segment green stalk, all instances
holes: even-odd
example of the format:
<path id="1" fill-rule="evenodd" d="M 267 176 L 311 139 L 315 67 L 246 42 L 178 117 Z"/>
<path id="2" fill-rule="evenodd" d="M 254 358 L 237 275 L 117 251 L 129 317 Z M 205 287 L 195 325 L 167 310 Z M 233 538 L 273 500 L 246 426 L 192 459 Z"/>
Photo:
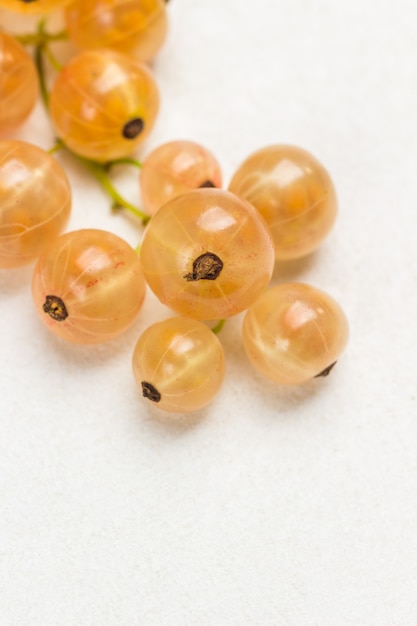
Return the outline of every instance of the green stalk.
<path id="1" fill-rule="evenodd" d="M 41 20 L 38 25 L 37 33 L 38 41 L 35 46 L 34 55 L 35 63 L 39 79 L 41 97 L 46 110 L 49 110 L 49 95 L 47 85 L 44 61 L 45 37 L 45 20 Z"/>
<path id="2" fill-rule="evenodd" d="M 35 63 L 37 71 L 39 78 L 39 82 L 40 90 L 42 101 L 46 110 L 50 109 L 49 108 L 49 95 L 46 80 L 43 54 L 44 48 L 43 44 L 40 44 L 35 47 L 34 56 Z"/>
<path id="3" fill-rule="evenodd" d="M 127 210 L 136 217 L 140 219 L 145 224 L 149 221 L 150 217 L 128 201 L 116 190 L 111 181 L 106 170 L 106 166 L 84 158 L 77 155 L 75 155 L 77 159 L 84 163 L 86 166 L 94 176 L 100 185 L 113 201 L 113 208 L 117 208 L 121 207 Z"/>
<path id="4" fill-rule="evenodd" d="M 67 150 L 72 156 L 86 167 L 92 174 L 103 189 L 113 202 L 113 208 L 123 208 L 127 210 L 136 217 L 140 219 L 145 226 L 149 221 L 151 217 L 136 207 L 122 196 L 115 188 L 108 174 L 108 167 L 109 163 L 99 163 L 81 156 L 75 153 L 61 140 L 57 138 L 55 145 L 48 150 L 49 154 L 53 154 L 57 152 L 61 149 Z"/>
<path id="5" fill-rule="evenodd" d="M 131 165 L 139 169 L 142 168 L 142 163 L 139 161 L 133 158 L 127 157 L 123 157 L 125 158 L 121 158 L 115 159 L 106 163 L 105 168 L 109 169 L 114 166 L 125 165 Z"/>
<path id="6" fill-rule="evenodd" d="M 44 58 L 46 56 L 51 65 L 56 71 L 60 71 L 62 68 L 50 49 L 49 43 L 64 40 L 68 37 L 66 31 L 61 31 L 57 33 L 48 33 L 46 30 L 46 20 L 44 19 L 39 22 L 36 33 L 16 36 L 17 40 L 24 45 L 34 45 L 34 58 L 37 71 L 39 77 L 40 91 L 42 100 L 45 107 L 48 111 L 49 105 L 49 96 L 46 77 Z"/>
<path id="7" fill-rule="evenodd" d="M 67 31 L 61 31 L 57 33 L 47 33 L 44 29 L 40 33 L 38 29 L 38 32 L 29 34 L 19 35 L 13 35 L 22 45 L 31 45 L 36 46 L 48 42 L 65 41 L 68 37 Z"/>
<path id="8" fill-rule="evenodd" d="M 224 319 L 222 320 L 221 320 L 211 329 L 214 334 L 219 334 L 226 322 L 226 320 Z"/>
<path id="9" fill-rule="evenodd" d="M 56 58 L 54 54 L 52 52 L 48 43 L 44 43 L 42 49 L 50 64 L 55 70 L 55 71 L 59 72 L 62 70 L 62 66 Z"/>
<path id="10" fill-rule="evenodd" d="M 54 154 L 65 147 L 61 141 L 59 140 L 58 139 L 54 146 L 51 147 L 47 152 L 52 155 Z"/>

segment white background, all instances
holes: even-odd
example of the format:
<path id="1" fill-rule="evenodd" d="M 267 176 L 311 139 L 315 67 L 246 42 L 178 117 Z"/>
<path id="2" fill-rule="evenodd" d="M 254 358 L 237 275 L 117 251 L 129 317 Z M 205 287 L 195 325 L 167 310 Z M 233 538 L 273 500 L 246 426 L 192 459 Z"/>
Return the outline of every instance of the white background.
<path id="1" fill-rule="evenodd" d="M 352 340 L 332 375 L 297 388 L 278 388 L 260 378 L 246 362 L 239 336 L 241 317 L 229 321 L 220 335 L 229 360 L 225 385 L 213 405 L 189 420 L 160 419 L 143 404 L 131 373 L 131 353 L 137 337 L 148 324 L 170 314 L 150 294 L 138 322 L 122 338 L 99 347 L 75 347 L 56 340 L 40 324 L 30 299 L 31 268 L 0 272 L 1 375 L 0 380 L 0 622 L 2 626 L 413 626 L 417 623 L 417 250 L 417 58 L 415 1 L 257 0 L 256 4 L 237 0 L 173 0 L 168 6 L 171 23 L 169 39 L 153 66 L 162 94 L 162 109 L 155 129 L 139 156 L 162 142 L 178 138 L 198 140 L 212 150 L 222 163 L 226 185 L 238 164 L 255 149 L 273 143 L 295 143 L 313 152 L 331 172 L 341 201 L 338 222 L 324 246 L 311 258 L 276 269 L 275 281 L 305 280 L 326 290 L 341 302 L 350 320 Z M 105 227 L 137 245 L 142 227 L 124 215 L 111 215 L 106 198 L 85 172 L 68 157 L 59 155 L 75 188 L 70 228 Z M 49 149 L 54 137 L 40 105 L 16 135 Z M 135 170 L 117 174 L 116 184 L 134 201 L 139 202 Z M 25 31 L 28 27 L 1 12 L 1 22 Z"/>

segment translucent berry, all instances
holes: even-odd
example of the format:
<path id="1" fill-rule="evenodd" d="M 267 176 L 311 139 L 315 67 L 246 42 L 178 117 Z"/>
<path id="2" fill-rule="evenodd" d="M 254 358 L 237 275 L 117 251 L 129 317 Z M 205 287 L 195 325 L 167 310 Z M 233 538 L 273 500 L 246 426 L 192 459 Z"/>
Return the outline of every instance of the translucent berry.
<path id="1" fill-rule="evenodd" d="M 8 141 L 0 141 L 0 268 L 14 268 L 28 263 L 38 256 L 59 234 L 65 226 L 69 216 L 71 204 L 71 189 L 65 173 L 61 166 L 50 154 L 35 146 L 24 142 L 12 140 Z"/>
<path id="2" fill-rule="evenodd" d="M 348 324 L 345 314 L 337 302 L 323 291 L 303 283 L 279 284 L 267 290 L 252 304 L 245 315 L 242 332 L 245 351 L 253 364 L 263 375 L 280 384 L 297 384 L 302 383 L 314 377 L 327 375 L 345 348 L 348 338 Z"/>
<path id="3" fill-rule="evenodd" d="M 38 80 L 35 66 L 31 57 L 17 40 L 5 33 L 0 32 L 0 133 L 12 130 L 24 122 L 31 112 L 36 102 L 38 94 Z"/>
<path id="4" fill-rule="evenodd" d="M 247 308 L 269 283 L 274 265 L 273 245 L 270 234 L 262 218 L 248 203 L 225 191 L 214 189 L 201 189 L 181 195 L 161 207 L 151 220 L 145 232 L 141 248 L 141 258 L 147 282 L 160 300 L 179 314 L 196 319 L 204 320 L 228 318 Z"/>
<path id="5" fill-rule="evenodd" d="M 105 47 L 132 54 L 137 58 L 143 61 L 148 61 L 154 57 L 162 45 L 166 37 L 168 25 L 165 0 L 74 0 L 67 9 L 65 17 L 67 30 L 70 38 L 79 49 L 91 49 Z"/>
<path id="6" fill-rule="evenodd" d="M 137 254 L 125 241 L 113 234 L 102 230 L 87 229 L 68 233 L 58 238 L 39 259 L 35 269 L 33 280 L 33 294 L 36 307 L 41 319 L 53 333 L 73 343 L 92 344 L 105 341 L 118 335 L 128 328 L 137 316 L 142 306 L 145 294 L 145 282 Z"/>
<path id="7" fill-rule="evenodd" d="M 141 196 L 144 208 L 148 214 L 153 215 L 163 204 L 181 194 L 198 188 L 213 187 L 219 188 L 222 184 L 222 179 L 220 167 L 214 156 L 204 147 L 194 142 L 181 140 L 169 142 L 154 149 L 144 160 L 140 175 Z"/>
<path id="8" fill-rule="evenodd" d="M 150 131 L 155 121 L 159 105 L 159 98 L 157 86 L 150 72 L 144 65 L 122 53 L 104 50 L 82 52 L 70 61 L 57 78 L 52 88 L 50 103 L 52 120 L 57 134 L 76 154 L 98 161 L 106 161 L 126 156 L 133 152 Z"/>
<path id="9" fill-rule="evenodd" d="M 62 8 L 72 0 L 0 0 L 0 6 L 4 7 L 14 12 L 24 14 L 46 14 L 52 11 Z"/>
<path id="10" fill-rule="evenodd" d="M 224 352 L 221 344 L 215 334 L 204 324 L 194 320 L 182 318 L 171 318 L 162 322 L 154 324 L 145 331 L 137 342 L 133 356 L 133 366 L 134 376 L 144 398 L 153 405 L 165 411 L 184 413 L 198 410 L 210 403 L 223 382 L 225 366 Z"/>
<path id="11" fill-rule="evenodd" d="M 236 171 L 229 186 L 229 190 L 253 204 L 265 218 L 270 228 L 274 241 L 276 258 L 280 260 L 293 259 L 305 256 L 317 248 L 331 229 L 337 213 L 337 200 L 335 190 L 329 175 L 322 165 L 309 152 L 297 147 L 286 145 L 276 145 L 261 149 L 250 156 Z"/>

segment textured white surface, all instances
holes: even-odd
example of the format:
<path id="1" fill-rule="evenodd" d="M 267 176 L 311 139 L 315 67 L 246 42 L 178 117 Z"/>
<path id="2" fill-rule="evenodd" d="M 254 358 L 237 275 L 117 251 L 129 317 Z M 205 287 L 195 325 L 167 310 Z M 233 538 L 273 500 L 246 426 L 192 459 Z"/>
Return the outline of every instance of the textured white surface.
<path id="1" fill-rule="evenodd" d="M 29 286 L 31 269 L 0 273 L 1 374 L 0 381 L 0 624 L 4 626 L 412 626 L 417 623 L 417 329 L 417 119 L 416 6 L 414 0 L 297 1 L 175 0 L 169 6 L 172 27 L 169 40 L 154 65 L 163 100 L 159 122 L 142 153 L 164 141 L 186 137 L 206 144 L 221 160 L 227 182 L 238 164 L 252 151 L 269 143 L 290 142 L 311 150 L 331 171 L 340 197 L 340 216 L 333 232 L 317 255 L 276 272 L 276 279 L 306 280 L 330 292 L 344 307 L 352 324 L 349 348 L 329 378 L 295 389 L 277 389 L 248 368 L 239 340 L 239 319 L 228 322 L 221 335 L 229 363 L 225 387 L 213 405 L 191 422 L 160 422 L 141 402 L 129 368 L 133 345 L 143 327 L 168 313 L 150 295 L 138 323 L 122 338 L 102 347 L 78 348 L 57 341 L 44 330 L 33 311 Z M 74 185 L 74 207 L 70 227 L 107 227 L 136 245 L 142 230 L 127 217 L 109 214 L 107 201 L 91 179 L 67 157 L 60 156 Z M 54 140 L 40 105 L 18 136 L 48 148 Z M 138 202 L 135 172 L 117 175 L 121 190 Z M 14 21 L 1 15 L 2 24 Z"/>

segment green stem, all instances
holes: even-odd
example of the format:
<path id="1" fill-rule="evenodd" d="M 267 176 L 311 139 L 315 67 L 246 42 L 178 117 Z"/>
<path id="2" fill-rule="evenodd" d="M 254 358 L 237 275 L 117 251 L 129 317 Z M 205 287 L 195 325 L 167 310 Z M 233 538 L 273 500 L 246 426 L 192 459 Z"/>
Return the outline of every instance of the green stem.
<path id="1" fill-rule="evenodd" d="M 42 47 L 42 49 L 49 62 L 54 69 L 58 72 L 62 71 L 62 66 L 56 58 L 54 54 L 52 52 L 49 45 L 45 42 Z"/>
<path id="2" fill-rule="evenodd" d="M 133 158 L 126 157 L 124 158 L 115 159 L 106 163 L 105 166 L 108 170 L 109 169 L 114 166 L 123 165 L 131 165 L 138 168 L 138 169 L 142 168 L 142 163 L 139 161 Z"/>
<path id="3" fill-rule="evenodd" d="M 106 166 L 75 155 L 82 162 L 83 162 L 113 201 L 113 207 L 116 208 L 121 207 L 127 210 L 135 216 L 142 220 L 145 225 L 149 221 L 150 217 L 128 201 L 116 190 L 111 181 L 106 170 Z"/>
<path id="4" fill-rule="evenodd" d="M 65 147 L 61 141 L 59 140 L 57 140 L 54 146 L 51 147 L 47 152 L 52 155 L 54 154 Z"/>
<path id="5" fill-rule="evenodd" d="M 45 37 L 45 27 L 46 21 L 42 19 L 39 23 L 37 32 L 38 42 L 35 47 L 34 53 L 35 63 L 39 79 L 41 97 L 46 110 L 49 110 L 49 95 L 47 85 L 45 70 L 44 59 Z"/>
<path id="6" fill-rule="evenodd" d="M 49 95 L 46 80 L 44 62 L 43 54 L 44 50 L 44 46 L 41 44 L 36 46 L 34 54 L 35 63 L 37 71 L 39 78 L 39 82 L 40 90 L 42 101 L 46 110 L 50 109 L 49 108 Z"/>
<path id="7" fill-rule="evenodd" d="M 149 221 L 151 217 L 139 209 L 124 198 L 116 189 L 111 181 L 107 171 L 108 167 L 108 164 L 96 162 L 81 156 L 73 152 L 61 139 L 57 139 L 55 145 L 48 151 L 51 155 L 63 148 L 67 150 L 73 157 L 89 169 L 100 185 L 113 202 L 113 208 L 123 208 L 127 210 L 136 217 L 140 219 L 145 226 Z"/>
<path id="8" fill-rule="evenodd" d="M 51 42 L 65 39 L 67 35 L 64 31 L 54 34 L 50 34 L 46 32 L 46 20 L 44 19 L 39 22 L 36 34 L 24 35 L 17 38 L 23 43 L 34 45 L 34 56 L 35 64 L 39 78 L 40 90 L 42 101 L 47 111 L 49 107 L 49 96 L 46 75 L 44 58 L 46 57 L 51 65 L 56 71 L 60 71 L 62 67 L 55 57 L 50 49 L 49 44 Z"/>
<path id="9" fill-rule="evenodd" d="M 211 329 L 214 334 L 219 334 L 226 322 L 226 320 L 224 319 L 222 320 L 221 320 Z"/>
<path id="10" fill-rule="evenodd" d="M 22 45 L 32 45 L 34 46 L 49 42 L 63 41 L 67 39 L 68 35 L 66 31 L 61 31 L 57 33 L 49 33 L 44 30 L 40 33 L 39 31 L 35 33 L 26 34 L 20 35 L 13 35 Z"/>

